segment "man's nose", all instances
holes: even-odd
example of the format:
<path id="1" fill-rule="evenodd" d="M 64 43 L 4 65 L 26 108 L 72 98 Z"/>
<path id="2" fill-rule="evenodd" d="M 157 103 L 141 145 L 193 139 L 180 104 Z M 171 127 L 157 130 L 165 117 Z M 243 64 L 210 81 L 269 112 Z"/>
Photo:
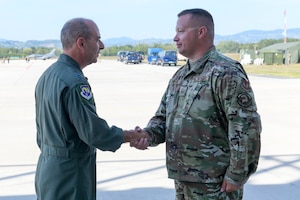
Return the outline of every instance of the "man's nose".
<path id="1" fill-rule="evenodd" d="M 104 49 L 105 48 L 104 44 L 100 39 L 99 41 L 99 49 Z"/>

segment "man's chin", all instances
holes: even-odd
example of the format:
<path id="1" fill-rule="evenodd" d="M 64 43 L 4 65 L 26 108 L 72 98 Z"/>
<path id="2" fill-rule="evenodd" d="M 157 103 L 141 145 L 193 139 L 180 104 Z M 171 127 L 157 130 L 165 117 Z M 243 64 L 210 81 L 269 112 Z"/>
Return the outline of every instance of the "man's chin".
<path id="1" fill-rule="evenodd" d="M 93 63 L 97 63 L 98 59 L 99 59 L 97 55 L 93 61 Z"/>
<path id="2" fill-rule="evenodd" d="M 179 52 L 182 56 L 183 50 L 181 48 L 177 48 L 178 54 Z"/>

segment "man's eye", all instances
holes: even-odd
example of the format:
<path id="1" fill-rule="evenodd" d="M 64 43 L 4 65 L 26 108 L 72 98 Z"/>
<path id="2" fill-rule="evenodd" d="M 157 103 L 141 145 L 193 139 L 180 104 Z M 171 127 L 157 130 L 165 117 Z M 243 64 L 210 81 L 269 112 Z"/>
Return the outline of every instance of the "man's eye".
<path id="1" fill-rule="evenodd" d="M 182 33 L 186 30 L 181 29 L 177 29 L 176 32 L 178 33 Z"/>

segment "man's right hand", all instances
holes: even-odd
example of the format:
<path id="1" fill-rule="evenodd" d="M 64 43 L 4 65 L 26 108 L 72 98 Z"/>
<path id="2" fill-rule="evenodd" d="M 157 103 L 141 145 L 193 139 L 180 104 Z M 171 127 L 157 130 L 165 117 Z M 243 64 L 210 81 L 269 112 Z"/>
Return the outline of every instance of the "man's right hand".
<path id="1" fill-rule="evenodd" d="M 151 138 L 147 132 L 142 130 L 141 128 L 137 126 L 135 129 L 136 130 L 124 130 L 124 143 L 129 142 L 130 142 L 130 146 L 142 150 L 147 149 L 147 148 L 150 144 L 150 142 Z"/>
<path id="2" fill-rule="evenodd" d="M 132 130 L 128 131 L 132 134 L 133 132 L 132 138 L 127 142 L 130 142 L 130 146 L 133 147 L 134 147 L 140 150 L 145 150 L 150 145 L 151 139 L 150 135 L 145 131 L 141 129 L 141 128 L 137 126 L 136 128 L 135 126 L 135 130 Z"/>

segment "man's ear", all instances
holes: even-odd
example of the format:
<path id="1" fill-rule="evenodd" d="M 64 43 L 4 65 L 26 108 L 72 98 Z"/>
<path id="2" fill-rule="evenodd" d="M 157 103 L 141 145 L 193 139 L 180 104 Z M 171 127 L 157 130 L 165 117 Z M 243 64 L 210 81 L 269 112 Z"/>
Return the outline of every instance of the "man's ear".
<path id="1" fill-rule="evenodd" d="M 79 37 L 76 41 L 77 47 L 80 48 L 84 47 L 85 45 L 85 41 L 83 37 Z"/>
<path id="2" fill-rule="evenodd" d="M 202 36 L 201 37 L 205 35 L 207 32 L 207 28 L 205 26 L 201 26 L 198 31 L 198 36 Z"/>

